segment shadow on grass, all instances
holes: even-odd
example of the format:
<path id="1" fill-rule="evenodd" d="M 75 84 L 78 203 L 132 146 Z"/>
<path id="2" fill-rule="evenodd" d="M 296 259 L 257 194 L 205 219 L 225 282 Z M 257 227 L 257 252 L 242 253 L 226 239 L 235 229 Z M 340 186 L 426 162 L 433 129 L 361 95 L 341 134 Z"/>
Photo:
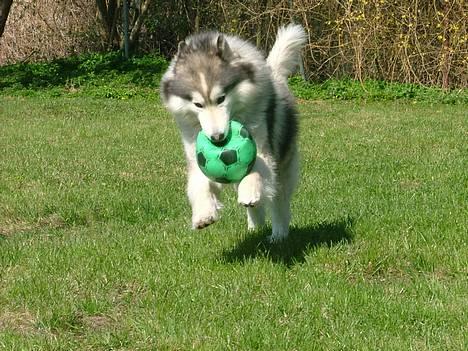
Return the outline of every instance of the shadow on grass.
<path id="1" fill-rule="evenodd" d="M 258 258 L 269 258 L 273 262 L 283 264 L 288 267 L 305 262 L 307 253 L 319 247 L 332 247 L 339 244 L 347 243 L 351 243 L 353 239 L 353 231 L 352 233 L 353 220 L 349 218 L 345 218 L 330 222 L 325 222 L 309 225 L 305 227 L 292 228 L 287 239 L 281 243 L 269 244 L 266 238 L 270 233 L 271 229 L 267 228 L 247 236 L 232 249 L 224 251 L 222 255 L 223 261 L 227 263 L 241 263 Z"/>

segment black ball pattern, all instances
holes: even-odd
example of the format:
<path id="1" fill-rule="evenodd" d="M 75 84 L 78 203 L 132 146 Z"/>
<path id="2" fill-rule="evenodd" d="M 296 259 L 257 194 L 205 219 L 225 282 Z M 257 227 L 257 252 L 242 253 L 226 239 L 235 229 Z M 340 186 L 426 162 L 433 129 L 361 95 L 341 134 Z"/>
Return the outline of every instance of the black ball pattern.
<path id="1" fill-rule="evenodd" d="M 197 161 L 200 166 L 205 167 L 206 163 L 206 159 L 203 153 L 201 152 L 200 151 L 197 155 Z"/>
<path id="2" fill-rule="evenodd" d="M 237 152 L 236 150 L 226 149 L 220 154 L 220 158 L 226 166 L 228 166 L 237 162 Z"/>

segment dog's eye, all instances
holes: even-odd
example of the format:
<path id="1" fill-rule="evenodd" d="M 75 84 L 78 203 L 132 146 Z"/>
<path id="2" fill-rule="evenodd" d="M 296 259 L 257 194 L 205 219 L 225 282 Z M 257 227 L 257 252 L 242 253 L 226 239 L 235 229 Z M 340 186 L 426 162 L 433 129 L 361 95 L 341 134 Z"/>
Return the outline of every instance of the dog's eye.
<path id="1" fill-rule="evenodd" d="M 218 105 L 224 102 L 225 98 L 225 95 L 221 95 L 223 96 L 219 96 L 216 101 L 216 102 Z"/>
<path id="2" fill-rule="evenodd" d="M 203 108 L 203 104 L 198 102 L 194 102 L 194 105 L 199 108 Z"/>

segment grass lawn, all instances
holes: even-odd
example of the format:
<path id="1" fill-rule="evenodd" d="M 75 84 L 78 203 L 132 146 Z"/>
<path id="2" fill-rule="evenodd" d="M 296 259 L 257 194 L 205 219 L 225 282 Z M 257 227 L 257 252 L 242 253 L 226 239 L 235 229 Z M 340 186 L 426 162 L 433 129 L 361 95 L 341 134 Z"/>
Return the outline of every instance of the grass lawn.
<path id="1" fill-rule="evenodd" d="M 157 100 L 133 99 L 125 101 L 91 98 L 0 97 L 0 350 L 458 350 L 468 349 L 468 239 L 468 120 L 466 104 L 458 106 L 383 102 L 373 103 L 317 101 L 301 102 L 302 181 L 293 203 L 293 229 L 290 238 L 280 246 L 265 243 L 266 230 L 247 234 L 245 215 L 230 187 L 224 192 L 224 209 L 219 222 L 202 231 L 190 231 L 190 211 L 185 195 L 184 160 L 176 126 Z"/>

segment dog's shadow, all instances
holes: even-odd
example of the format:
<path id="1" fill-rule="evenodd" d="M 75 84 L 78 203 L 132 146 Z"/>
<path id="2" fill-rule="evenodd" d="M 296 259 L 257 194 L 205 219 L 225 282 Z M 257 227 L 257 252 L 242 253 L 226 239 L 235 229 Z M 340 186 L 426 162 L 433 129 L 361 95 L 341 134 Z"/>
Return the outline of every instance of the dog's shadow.
<path id="1" fill-rule="evenodd" d="M 248 235 L 239 242 L 235 247 L 225 251 L 222 254 L 222 260 L 227 263 L 243 263 L 258 258 L 268 258 L 273 262 L 283 264 L 288 267 L 305 262 L 306 258 L 308 252 L 322 246 L 331 247 L 340 244 L 348 244 L 352 242 L 353 238 L 353 220 L 348 217 L 330 222 L 323 222 L 302 227 L 292 228 L 288 237 L 283 242 L 271 244 L 266 239 L 271 230 L 270 228 L 265 228 L 257 232 Z"/>

